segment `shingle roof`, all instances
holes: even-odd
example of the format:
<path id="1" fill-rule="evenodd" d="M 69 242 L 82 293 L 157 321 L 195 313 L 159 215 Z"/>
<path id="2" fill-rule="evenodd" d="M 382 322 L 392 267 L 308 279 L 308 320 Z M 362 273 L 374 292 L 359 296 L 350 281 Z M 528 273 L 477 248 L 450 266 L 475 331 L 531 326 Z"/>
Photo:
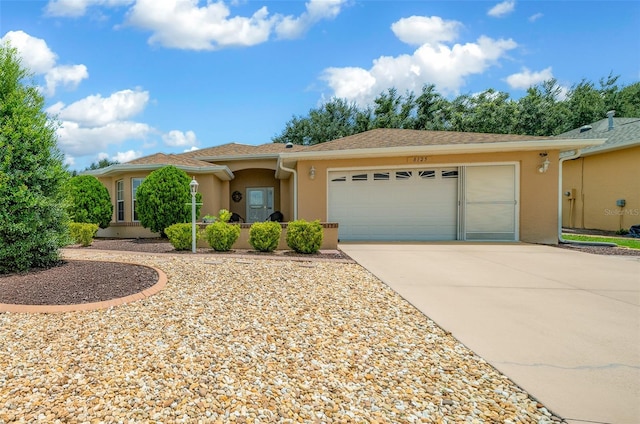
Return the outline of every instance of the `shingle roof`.
<path id="1" fill-rule="evenodd" d="M 568 139 L 582 139 L 586 140 L 593 139 L 607 139 L 603 145 L 588 147 L 582 149 L 582 154 L 588 154 L 640 145 L 640 118 L 613 118 L 613 129 L 609 130 L 608 117 L 589 125 L 591 129 L 581 132 L 581 128 L 578 128 L 556 136 L 557 138 Z M 585 129 L 589 126 L 581 127 Z"/>
<path id="2" fill-rule="evenodd" d="M 288 149 L 284 143 L 270 143 L 259 145 L 248 145 L 236 143 L 230 143 L 221 145 L 192 151 L 180 154 L 180 156 L 196 159 L 201 158 L 208 158 L 237 156 L 250 155 L 273 154 L 275 158 L 278 153 L 284 152 L 299 151 L 304 149 L 305 146 L 295 145 Z"/>
<path id="3" fill-rule="evenodd" d="M 407 147 L 485 143 L 494 143 L 539 140 L 548 140 L 552 137 L 541 137 L 521 135 L 503 134 L 476 133 L 445 131 L 433 131 L 398 129 L 376 129 L 308 147 L 305 151 L 328 151 L 392 147 Z"/>
<path id="4" fill-rule="evenodd" d="M 152 155 L 140 158 L 127 162 L 127 164 L 136 165 L 148 165 L 152 164 L 169 165 L 179 166 L 200 167 L 210 167 L 215 165 L 208 162 L 193 159 L 180 155 L 157 153 Z"/>

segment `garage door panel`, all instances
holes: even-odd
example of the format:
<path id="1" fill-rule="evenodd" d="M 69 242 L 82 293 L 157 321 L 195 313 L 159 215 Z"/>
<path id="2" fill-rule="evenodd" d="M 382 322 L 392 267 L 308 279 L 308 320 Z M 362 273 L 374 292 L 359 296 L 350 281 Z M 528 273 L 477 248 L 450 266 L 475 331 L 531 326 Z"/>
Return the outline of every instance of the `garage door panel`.
<path id="1" fill-rule="evenodd" d="M 465 201 L 464 220 L 464 239 L 469 240 L 516 240 L 517 224 L 516 218 L 517 198 L 515 165 L 492 165 L 490 166 L 470 166 L 465 169 L 464 194 Z"/>
<path id="2" fill-rule="evenodd" d="M 457 209 L 457 179 L 443 179 L 441 169 L 422 171 L 417 169 L 391 170 L 331 172 L 329 178 L 329 220 L 339 222 L 339 237 L 343 240 L 452 240 L 456 239 Z M 353 175 L 360 179 L 354 182 Z M 340 181 L 335 181 L 341 177 L 345 178 Z M 450 171 L 456 168 L 445 168 Z"/>

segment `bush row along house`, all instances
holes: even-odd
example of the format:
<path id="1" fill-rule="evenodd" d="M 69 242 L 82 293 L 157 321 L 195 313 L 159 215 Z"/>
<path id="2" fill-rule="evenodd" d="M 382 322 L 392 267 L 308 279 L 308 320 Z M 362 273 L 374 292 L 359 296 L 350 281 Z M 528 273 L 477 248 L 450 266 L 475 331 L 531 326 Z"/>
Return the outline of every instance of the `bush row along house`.
<path id="1" fill-rule="evenodd" d="M 558 243 L 561 154 L 583 148 L 600 146 L 606 139 L 592 139 L 393 129 L 376 129 L 312 146 L 289 145 L 272 143 L 255 146 L 232 143 L 179 154 L 157 154 L 85 173 L 94 175 L 108 188 L 114 204 L 113 222 L 110 227 L 99 232 L 100 237 L 156 237 L 138 224 L 136 214 L 136 189 L 149 173 L 163 166 L 174 165 L 198 181 L 203 201 L 201 215 L 216 214 L 222 207 L 240 215 L 248 223 L 265 220 L 274 211 L 281 211 L 285 221 L 301 219 L 338 223 L 339 241 L 517 241 L 551 244 Z"/>

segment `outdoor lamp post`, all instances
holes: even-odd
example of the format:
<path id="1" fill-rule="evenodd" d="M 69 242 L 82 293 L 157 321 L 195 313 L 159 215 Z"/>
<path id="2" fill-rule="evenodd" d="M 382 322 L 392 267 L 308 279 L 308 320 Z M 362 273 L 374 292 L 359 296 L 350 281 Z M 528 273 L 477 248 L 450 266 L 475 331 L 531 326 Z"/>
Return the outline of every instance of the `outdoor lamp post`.
<path id="1" fill-rule="evenodd" d="M 189 185 L 192 198 L 192 203 L 191 201 L 192 209 L 192 252 L 195 253 L 196 251 L 196 196 L 198 188 L 199 183 L 195 180 L 194 176 Z"/>

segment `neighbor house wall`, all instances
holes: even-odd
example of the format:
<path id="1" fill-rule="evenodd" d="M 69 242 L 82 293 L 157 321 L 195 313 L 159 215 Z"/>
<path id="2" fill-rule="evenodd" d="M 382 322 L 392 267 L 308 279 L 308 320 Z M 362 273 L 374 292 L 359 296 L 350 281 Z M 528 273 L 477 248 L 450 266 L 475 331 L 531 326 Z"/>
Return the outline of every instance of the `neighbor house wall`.
<path id="1" fill-rule="evenodd" d="M 519 233 L 521 241 L 548 244 L 557 244 L 558 236 L 558 151 L 549 151 L 548 155 L 551 165 L 546 173 L 537 172 L 542 160 L 539 150 L 529 152 L 495 153 L 464 155 L 435 155 L 426 157 L 426 161 L 422 163 L 425 167 L 454 166 L 478 163 L 495 164 L 502 162 L 516 162 L 520 164 L 519 191 L 520 196 L 519 215 Z M 328 208 L 327 197 L 328 181 L 328 169 L 345 168 L 376 167 L 386 168 L 400 166 L 415 167 L 419 164 L 414 156 L 405 157 L 371 158 L 358 159 L 299 161 L 297 165 L 298 175 L 298 217 L 310 220 L 318 219 L 322 222 L 326 222 Z M 315 178 L 311 179 L 308 173 L 312 165 L 315 169 Z"/>
<path id="2" fill-rule="evenodd" d="M 568 196 L 563 196 L 563 225 L 568 227 L 616 231 L 620 229 L 627 229 L 631 226 L 640 224 L 640 146 L 586 156 L 573 160 L 564 162 L 563 173 L 563 192 L 575 193 L 574 201 Z M 625 206 L 620 207 L 616 205 L 616 200 L 625 199 Z"/>

